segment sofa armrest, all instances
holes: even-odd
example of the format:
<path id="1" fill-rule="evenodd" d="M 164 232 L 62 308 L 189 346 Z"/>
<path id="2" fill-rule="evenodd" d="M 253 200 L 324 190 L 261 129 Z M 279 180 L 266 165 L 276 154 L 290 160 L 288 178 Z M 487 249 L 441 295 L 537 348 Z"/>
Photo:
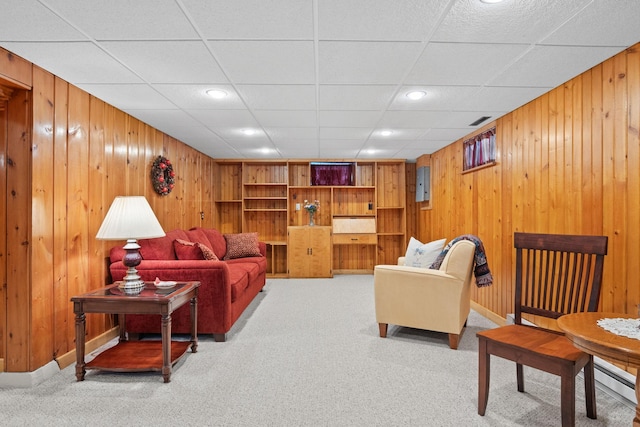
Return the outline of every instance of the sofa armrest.
<path id="1" fill-rule="evenodd" d="M 258 243 L 258 247 L 260 252 L 262 256 L 266 257 L 266 252 L 267 254 L 266 247 L 266 243 L 264 242 L 259 241 Z"/>
<path id="2" fill-rule="evenodd" d="M 142 280 L 147 281 L 154 281 L 157 276 L 162 280 L 187 281 L 201 281 L 200 294 L 207 293 L 211 293 L 216 298 L 220 298 L 230 302 L 231 298 L 230 274 L 228 264 L 223 261 L 199 260 L 143 260 L 136 268 Z M 126 267 L 120 262 L 115 262 L 110 265 L 111 276 L 114 281 L 122 280 L 126 273 Z M 214 289 L 203 290 L 206 288 L 216 288 Z"/>

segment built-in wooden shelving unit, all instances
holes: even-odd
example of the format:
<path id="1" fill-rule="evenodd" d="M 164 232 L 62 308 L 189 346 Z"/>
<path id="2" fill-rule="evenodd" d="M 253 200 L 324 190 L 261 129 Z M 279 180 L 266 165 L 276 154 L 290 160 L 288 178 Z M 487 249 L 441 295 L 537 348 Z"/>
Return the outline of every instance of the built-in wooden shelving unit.
<path id="1" fill-rule="evenodd" d="M 375 264 L 395 264 L 398 256 L 403 255 L 406 245 L 406 204 L 405 162 L 398 160 L 378 160 L 374 161 L 340 160 L 342 164 L 348 164 L 352 173 L 349 180 L 352 185 L 312 185 L 313 160 L 244 161 L 240 160 L 221 160 L 216 163 L 217 185 L 215 192 L 215 226 L 224 233 L 258 232 L 261 241 L 267 242 L 268 275 L 272 277 L 288 277 L 287 228 L 307 225 L 309 221 L 308 213 L 303 208 L 305 200 L 320 202 L 320 208 L 314 217 L 315 225 L 333 227 L 336 220 L 355 220 L 354 224 L 367 224 L 374 228 L 366 233 L 346 233 L 332 239 L 332 267 L 334 273 L 372 273 Z"/>

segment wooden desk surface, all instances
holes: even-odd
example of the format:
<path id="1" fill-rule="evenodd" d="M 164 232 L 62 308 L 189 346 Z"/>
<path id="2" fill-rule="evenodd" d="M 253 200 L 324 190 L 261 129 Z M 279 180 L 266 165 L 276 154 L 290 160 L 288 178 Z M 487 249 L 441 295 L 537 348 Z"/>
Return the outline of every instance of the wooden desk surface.
<path id="1" fill-rule="evenodd" d="M 565 333 L 575 346 L 588 353 L 600 357 L 610 359 L 630 367 L 640 368 L 640 340 L 617 335 L 602 328 L 595 323 L 600 319 L 607 318 L 636 318 L 627 314 L 607 312 L 587 312 L 585 313 L 576 313 L 563 316 L 558 319 L 558 325 Z"/>

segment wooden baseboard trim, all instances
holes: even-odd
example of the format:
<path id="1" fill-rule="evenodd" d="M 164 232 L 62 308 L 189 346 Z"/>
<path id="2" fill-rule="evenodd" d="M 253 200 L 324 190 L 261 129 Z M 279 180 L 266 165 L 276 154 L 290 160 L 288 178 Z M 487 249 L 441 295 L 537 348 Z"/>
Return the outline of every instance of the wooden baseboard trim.
<path id="1" fill-rule="evenodd" d="M 471 301 L 471 307 L 472 309 L 488 319 L 493 322 L 500 326 L 506 325 L 506 318 L 504 318 L 473 301 Z"/>
<path id="2" fill-rule="evenodd" d="M 119 326 L 117 326 L 86 342 L 85 347 L 85 355 L 104 345 L 113 339 L 119 336 Z M 63 369 L 76 362 L 76 352 L 75 349 L 59 356 L 55 359 L 60 369 Z"/>

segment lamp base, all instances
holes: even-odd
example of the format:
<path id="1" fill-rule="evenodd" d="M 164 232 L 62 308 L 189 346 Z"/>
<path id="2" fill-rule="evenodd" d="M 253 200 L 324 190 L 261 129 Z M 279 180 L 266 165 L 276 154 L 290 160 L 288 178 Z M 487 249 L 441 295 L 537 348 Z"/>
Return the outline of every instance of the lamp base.
<path id="1" fill-rule="evenodd" d="M 139 252 L 140 247 L 135 239 L 129 239 L 123 247 L 125 249 L 126 253 L 122 260 L 127 269 L 126 275 L 123 279 L 123 284 L 119 286 L 125 294 L 133 295 L 137 295 L 143 290 L 145 285 L 143 279 L 142 281 L 135 267 L 140 264 L 142 258 Z"/>
<path id="2" fill-rule="evenodd" d="M 125 294 L 130 295 L 136 295 L 140 293 L 145 287 L 145 283 L 140 278 L 137 274 L 137 270 L 133 269 L 135 274 L 130 278 L 130 273 L 128 269 L 127 274 L 123 279 L 123 283 L 118 286 Z M 137 279 L 135 278 L 137 275 Z"/>

